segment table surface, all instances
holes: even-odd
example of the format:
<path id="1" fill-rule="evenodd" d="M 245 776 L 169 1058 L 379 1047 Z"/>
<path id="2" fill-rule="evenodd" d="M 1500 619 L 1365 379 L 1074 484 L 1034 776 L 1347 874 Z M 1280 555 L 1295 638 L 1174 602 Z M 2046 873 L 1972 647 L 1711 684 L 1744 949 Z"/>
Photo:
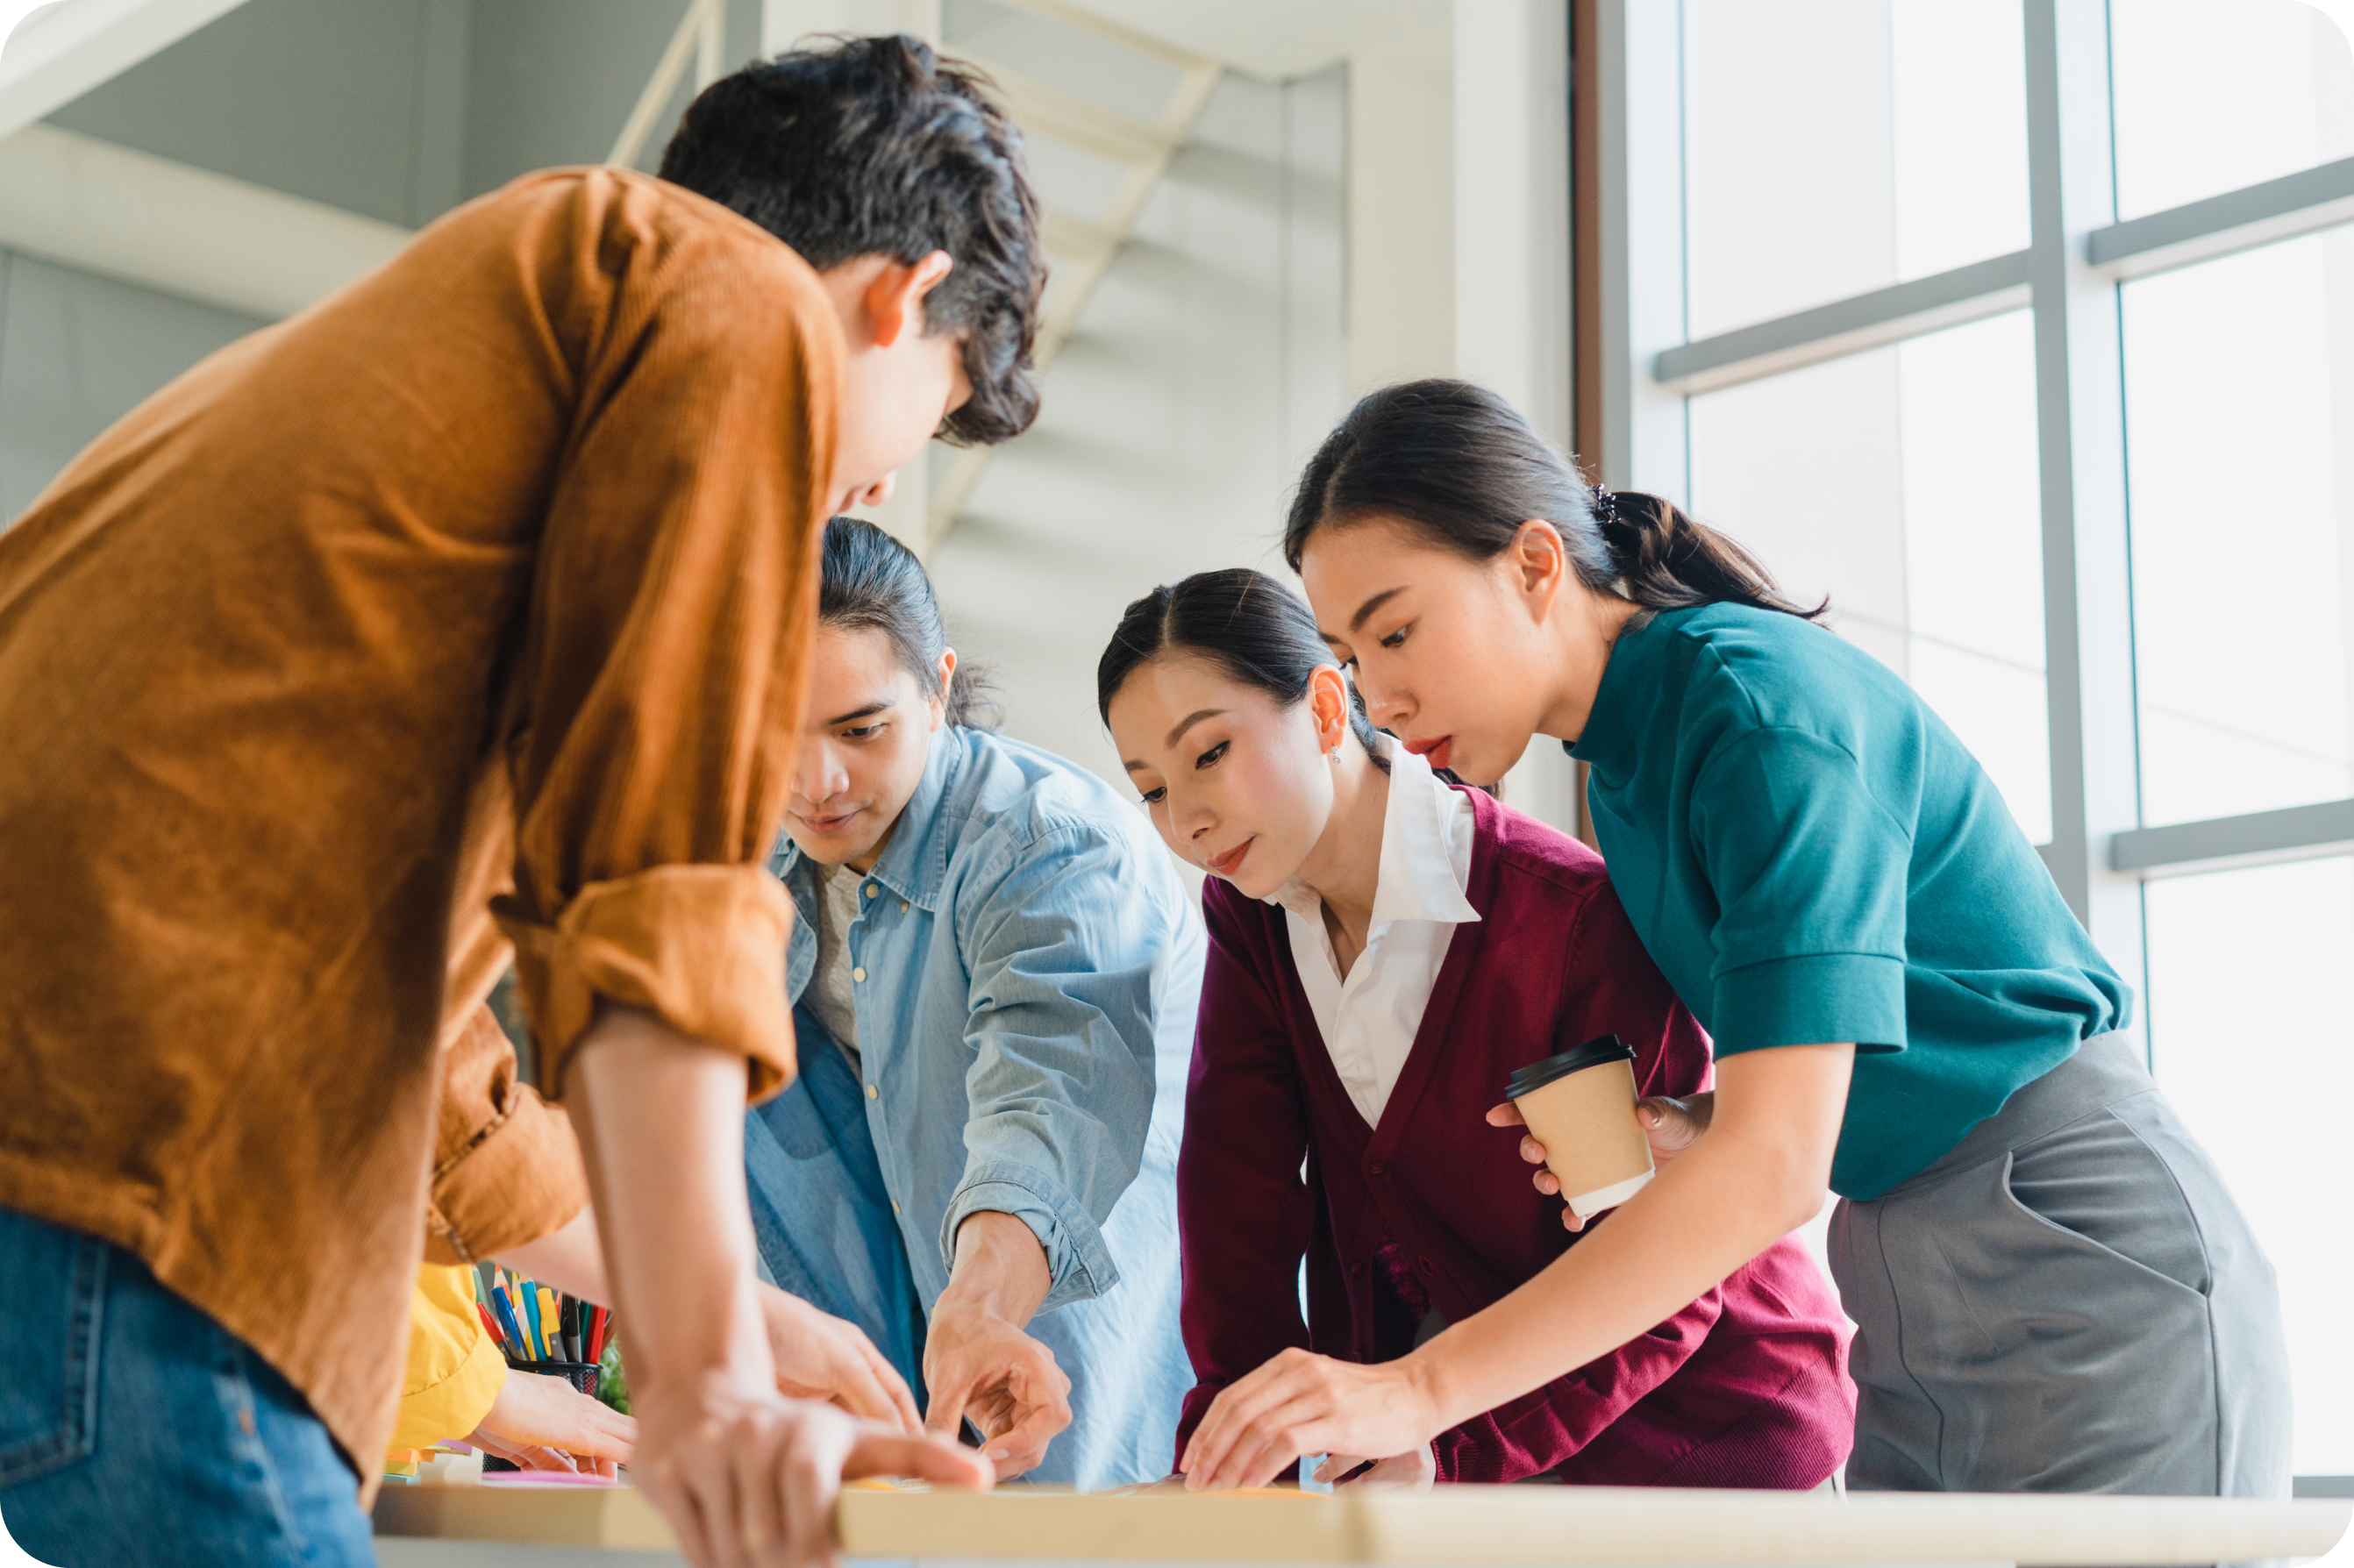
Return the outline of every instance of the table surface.
<path id="1" fill-rule="evenodd" d="M 1010 1485 L 984 1494 L 911 1489 L 845 1489 L 836 1511 L 836 1533 L 846 1556 L 925 1559 L 1129 1562 L 1524 1564 L 1583 1563 L 1720 1564 L 1862 1563 L 2187 1564 L 2323 1555 L 2347 1532 L 2354 1499 L 2267 1500 L 2099 1496 L 1785 1493 L 1681 1489 L 1453 1486 L 1421 1493 L 1086 1496 Z M 632 1488 L 510 1485 L 385 1488 L 374 1513 L 378 1536 L 646 1551 L 675 1550 L 674 1539 L 651 1503 Z"/>

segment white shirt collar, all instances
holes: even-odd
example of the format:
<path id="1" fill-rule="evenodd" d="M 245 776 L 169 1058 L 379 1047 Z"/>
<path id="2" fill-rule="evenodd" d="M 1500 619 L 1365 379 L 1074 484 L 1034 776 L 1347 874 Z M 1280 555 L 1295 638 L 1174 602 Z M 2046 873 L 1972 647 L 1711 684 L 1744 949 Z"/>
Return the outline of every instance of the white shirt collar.
<path id="1" fill-rule="evenodd" d="M 1375 893 L 1368 934 L 1398 920 L 1415 919 L 1453 924 L 1478 922 L 1481 917 L 1467 898 L 1472 834 L 1457 828 L 1458 820 L 1470 818 L 1469 802 L 1437 779 L 1424 757 L 1405 751 L 1391 736 L 1377 736 L 1380 755 L 1389 763 L 1389 780 Z M 1320 929 L 1322 901 L 1311 888 L 1294 878 L 1265 901 L 1281 906 Z"/>

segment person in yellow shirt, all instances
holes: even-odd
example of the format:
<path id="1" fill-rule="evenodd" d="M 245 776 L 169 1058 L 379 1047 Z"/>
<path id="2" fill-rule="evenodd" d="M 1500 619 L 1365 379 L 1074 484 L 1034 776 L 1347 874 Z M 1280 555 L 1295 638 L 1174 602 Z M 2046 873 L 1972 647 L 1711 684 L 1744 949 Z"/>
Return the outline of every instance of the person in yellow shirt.
<path id="1" fill-rule="evenodd" d="M 511 1370 L 480 1319 L 463 1268 L 426 1265 L 419 1267 L 412 1298 L 408 1360 L 389 1452 L 396 1456 L 460 1440 L 526 1469 L 560 1470 L 613 1476 L 617 1463 L 629 1460 L 636 1439 L 636 1421 L 580 1393 L 563 1378 Z"/>

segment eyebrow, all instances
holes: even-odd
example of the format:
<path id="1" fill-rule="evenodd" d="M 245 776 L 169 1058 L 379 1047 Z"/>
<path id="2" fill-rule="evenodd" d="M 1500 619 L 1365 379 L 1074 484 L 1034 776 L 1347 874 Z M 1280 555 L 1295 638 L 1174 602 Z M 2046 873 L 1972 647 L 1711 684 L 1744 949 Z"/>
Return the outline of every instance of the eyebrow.
<path id="1" fill-rule="evenodd" d="M 831 728 L 836 727 L 893 710 L 896 703 L 887 700 L 871 701 L 863 706 L 825 721 L 823 727 Z"/>
<path id="2" fill-rule="evenodd" d="M 1225 714 L 1228 710 L 1219 709 L 1205 709 L 1196 711 L 1180 721 L 1169 733 L 1164 742 L 1165 747 L 1174 747 L 1188 730 L 1200 721 Z"/>
<path id="3" fill-rule="evenodd" d="M 1382 606 L 1395 596 L 1405 590 L 1405 584 L 1372 596 L 1362 605 L 1350 623 L 1349 630 L 1352 634 L 1362 630 L 1369 618 Z"/>

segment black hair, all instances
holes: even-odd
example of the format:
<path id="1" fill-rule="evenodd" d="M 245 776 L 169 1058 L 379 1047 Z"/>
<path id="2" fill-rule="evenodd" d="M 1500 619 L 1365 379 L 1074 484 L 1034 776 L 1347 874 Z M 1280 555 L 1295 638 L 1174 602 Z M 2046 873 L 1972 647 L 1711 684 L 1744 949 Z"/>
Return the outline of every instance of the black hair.
<path id="1" fill-rule="evenodd" d="M 885 635 L 903 668 L 914 675 L 928 696 L 942 700 L 948 724 L 994 731 L 1000 723 L 992 690 L 981 669 L 960 659 L 944 692 L 938 671 L 948 642 L 936 598 L 922 564 L 905 546 L 872 523 L 840 515 L 828 522 L 822 544 L 819 623 L 846 630 L 874 630 Z"/>
<path id="2" fill-rule="evenodd" d="M 1108 726 L 1108 705 L 1136 668 L 1166 652 L 1190 652 L 1208 660 L 1234 680 L 1289 705 L 1306 700 L 1315 671 L 1338 664 L 1305 601 L 1265 573 L 1240 567 L 1194 574 L 1173 586 L 1160 586 L 1128 606 L 1097 666 L 1098 715 Z M 1386 768 L 1362 702 L 1352 684 L 1349 709 L 1352 730 L 1379 765 Z"/>
<path id="3" fill-rule="evenodd" d="M 1030 426 L 1039 405 L 1031 360 L 1045 272 L 1037 205 L 1024 170 L 1021 136 L 977 70 L 939 58 L 919 38 L 899 36 L 829 38 L 750 66 L 714 83 L 692 102 L 661 161 L 661 176 L 720 203 L 775 234 L 821 271 L 862 255 L 885 255 L 906 265 L 944 249 L 955 265 L 924 300 L 926 334 L 959 333 L 972 397 L 943 423 L 941 437 L 962 445 L 1005 441 Z"/>
<path id="4" fill-rule="evenodd" d="M 1814 620 L 1829 608 L 1828 599 L 1809 609 L 1784 597 L 1766 566 L 1735 542 L 1656 494 L 1606 493 L 1586 484 L 1563 452 L 1537 434 L 1504 398 L 1469 382 L 1434 378 L 1393 386 L 1365 396 L 1344 418 L 1307 464 L 1289 511 L 1283 540 L 1284 556 L 1296 571 L 1313 532 L 1387 516 L 1404 522 L 1429 541 L 1483 562 L 1509 547 L 1523 521 L 1544 520 L 1559 531 L 1577 577 L 1589 589 L 1617 594 L 1651 611 L 1730 601 Z"/>

